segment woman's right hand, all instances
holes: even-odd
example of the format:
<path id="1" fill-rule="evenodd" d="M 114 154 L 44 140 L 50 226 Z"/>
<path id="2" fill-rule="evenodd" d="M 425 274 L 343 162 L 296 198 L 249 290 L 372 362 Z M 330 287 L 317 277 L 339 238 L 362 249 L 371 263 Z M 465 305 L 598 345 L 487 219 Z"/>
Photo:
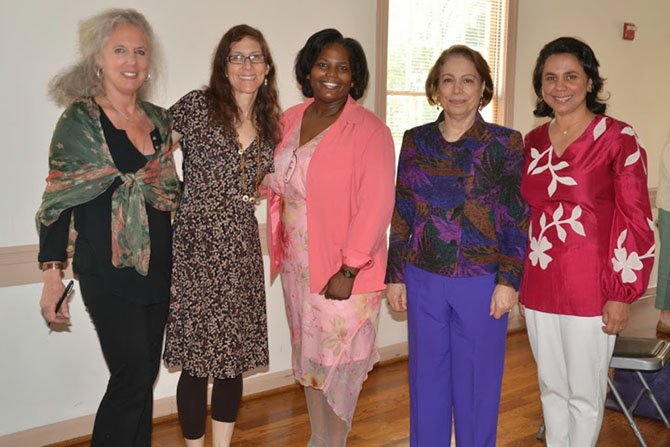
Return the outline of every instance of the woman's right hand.
<path id="1" fill-rule="evenodd" d="M 44 283 L 40 300 L 40 307 L 43 316 L 48 323 L 67 324 L 70 317 L 68 299 L 64 300 L 57 314 L 55 308 L 58 301 L 64 291 L 64 286 L 61 279 L 61 272 L 57 269 L 53 269 L 44 271 L 43 276 Z"/>
<path id="2" fill-rule="evenodd" d="M 406 288 L 405 284 L 401 283 L 392 283 L 387 285 L 386 292 L 386 297 L 392 309 L 397 312 L 407 311 L 407 305 Z"/>
<path id="3" fill-rule="evenodd" d="M 519 312 L 521 316 L 521 317 L 525 318 L 525 306 L 520 302 L 518 302 L 518 306 Z"/>

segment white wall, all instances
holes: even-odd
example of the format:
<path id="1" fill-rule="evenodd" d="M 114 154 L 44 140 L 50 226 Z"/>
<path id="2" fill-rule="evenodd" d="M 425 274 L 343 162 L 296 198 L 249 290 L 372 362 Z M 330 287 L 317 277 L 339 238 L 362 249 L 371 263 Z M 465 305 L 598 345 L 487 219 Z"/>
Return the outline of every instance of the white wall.
<path id="1" fill-rule="evenodd" d="M 282 106 L 287 107 L 302 100 L 293 77 L 293 58 L 308 36 L 322 28 L 333 27 L 359 40 L 365 49 L 370 69 L 374 74 L 376 1 L 342 0 L 337 2 L 290 0 L 247 0 L 240 2 L 213 0 L 138 0 L 126 5 L 107 0 L 93 2 L 85 0 L 25 0 L 5 4 L 0 19 L 0 54 L 2 58 L 0 77 L 0 133 L 3 137 L 0 149 L 4 161 L 0 166 L 0 209 L 4 210 L 0 225 L 0 247 L 37 243 L 33 217 L 39 202 L 47 172 L 47 152 L 52 130 L 60 111 L 45 97 L 48 80 L 76 59 L 77 21 L 107 7 L 135 7 L 147 16 L 162 44 L 166 61 L 162 82 L 153 99 L 159 105 L 168 106 L 189 90 L 202 86 L 208 80 L 211 56 L 223 33 L 234 24 L 247 23 L 262 30 L 269 43 L 277 66 Z M 0 360 L 0 435 L 94 413 L 104 389 L 108 375 L 95 333 L 79 296 L 73 300 L 71 333 L 49 333 L 38 312 L 39 284 L 0 288 Z M 279 282 L 267 288 L 271 363 L 268 373 L 290 369 L 290 347 Z M 405 323 L 393 321 L 384 308 L 380 328 L 380 347 L 405 341 Z M 156 389 L 156 398 L 174 395 L 178 374 L 162 369 Z M 370 85 L 365 104 L 371 108 L 374 103 L 374 86 Z M 264 209 L 262 204 L 257 215 L 264 222 Z"/>
<path id="2" fill-rule="evenodd" d="M 670 59 L 668 49 L 670 45 L 670 27 L 667 22 L 670 17 L 670 2 L 666 0 L 642 0 L 635 2 L 628 0 L 519 0 L 519 8 L 514 105 L 514 127 L 525 133 L 540 122 L 533 117 L 534 95 L 532 88 L 532 71 L 539 51 L 545 43 L 562 36 L 572 36 L 582 39 L 592 47 L 600 63 L 601 76 L 607 78 L 605 90 L 611 94 L 607 113 L 632 125 L 638 134 L 649 156 L 649 187 L 658 186 L 658 170 L 661 148 L 670 131 L 670 114 L 667 109 L 670 102 Z M 622 35 L 623 22 L 634 22 L 638 28 L 635 41 L 623 41 Z"/>

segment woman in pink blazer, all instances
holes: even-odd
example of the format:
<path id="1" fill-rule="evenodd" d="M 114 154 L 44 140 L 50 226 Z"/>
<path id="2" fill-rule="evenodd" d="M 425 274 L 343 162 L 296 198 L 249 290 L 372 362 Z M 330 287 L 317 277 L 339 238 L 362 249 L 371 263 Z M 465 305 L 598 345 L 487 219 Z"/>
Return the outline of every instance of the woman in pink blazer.
<path id="1" fill-rule="evenodd" d="M 271 250 L 271 273 L 281 275 L 293 351 L 292 361 L 295 378 L 304 386 L 310 417 L 312 432 L 309 446 L 344 446 L 362 384 L 378 357 L 376 346 L 376 334 L 387 256 L 386 231 L 391 219 L 394 199 L 394 149 L 390 130 L 376 116 L 355 102 L 364 94 L 368 79 L 367 62 L 360 44 L 332 29 L 326 29 L 311 36 L 296 58 L 296 76 L 308 101 L 288 109 L 283 116 L 283 138 L 275 152 L 275 173 L 268 176 L 268 233 Z"/>

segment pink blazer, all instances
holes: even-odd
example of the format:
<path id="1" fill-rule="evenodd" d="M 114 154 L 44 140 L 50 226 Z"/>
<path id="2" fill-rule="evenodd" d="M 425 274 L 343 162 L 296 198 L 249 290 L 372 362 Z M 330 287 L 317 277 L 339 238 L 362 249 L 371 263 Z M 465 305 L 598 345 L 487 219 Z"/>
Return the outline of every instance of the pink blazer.
<path id="1" fill-rule="evenodd" d="M 391 219 L 394 203 L 394 183 L 395 163 L 394 144 L 388 127 L 375 115 L 358 104 L 350 96 L 344 110 L 318 145 L 310 162 L 307 174 L 307 194 L 306 198 L 310 287 L 311 293 L 319 293 L 333 274 L 344 264 L 361 269 L 355 280 L 352 294 L 383 290 L 387 256 L 386 232 Z M 271 259 L 271 279 L 275 278 L 282 261 L 280 206 L 281 197 L 268 190 L 268 243 Z M 275 157 L 285 149 L 289 137 L 301 121 L 305 110 L 313 99 L 284 111 L 282 119 L 284 136 L 275 151 Z"/>

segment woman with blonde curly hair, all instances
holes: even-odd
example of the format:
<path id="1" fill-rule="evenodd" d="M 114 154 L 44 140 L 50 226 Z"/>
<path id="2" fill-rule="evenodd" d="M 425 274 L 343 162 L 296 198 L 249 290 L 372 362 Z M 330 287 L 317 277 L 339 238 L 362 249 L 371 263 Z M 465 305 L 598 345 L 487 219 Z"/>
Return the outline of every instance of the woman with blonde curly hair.
<path id="1" fill-rule="evenodd" d="M 73 269 L 78 278 L 83 300 L 94 324 L 110 374 L 108 386 L 97 413 L 91 441 L 92 446 L 151 446 L 153 384 L 159 369 L 162 338 L 168 309 L 172 244 L 171 212 L 175 210 L 180 192 L 172 155 L 171 133 L 172 119 L 167 111 L 143 100 L 151 78 L 156 76 L 156 44 L 152 29 L 142 14 L 132 9 L 110 9 L 86 20 L 80 26 L 81 61 L 51 81 L 50 93 L 56 103 L 66 108 L 56 126 L 50 148 L 47 184 L 37 218 L 40 235 L 39 259 L 44 281 L 40 304 L 43 316 L 49 323 L 68 324 L 69 316 L 67 299 L 58 309 L 57 302 L 64 290 L 61 279 L 66 260 L 71 220 L 77 235 L 74 245 Z"/>

